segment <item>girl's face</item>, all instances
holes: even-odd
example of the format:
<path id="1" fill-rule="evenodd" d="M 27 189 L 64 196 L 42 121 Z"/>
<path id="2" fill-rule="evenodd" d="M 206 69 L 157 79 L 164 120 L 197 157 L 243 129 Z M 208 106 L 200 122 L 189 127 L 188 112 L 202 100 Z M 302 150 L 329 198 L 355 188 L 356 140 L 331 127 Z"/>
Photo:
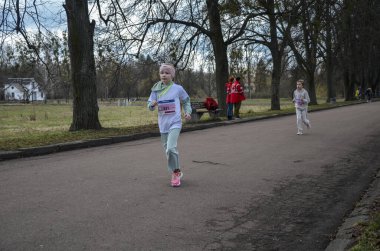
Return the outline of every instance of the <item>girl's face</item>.
<path id="1" fill-rule="evenodd" d="M 164 69 L 165 70 L 160 71 L 160 80 L 165 84 L 167 84 L 171 82 L 172 81 L 172 77 L 169 71 Z"/>
<path id="2" fill-rule="evenodd" d="M 303 86 L 302 83 L 298 82 L 297 83 L 297 89 L 300 90 L 304 87 Z"/>

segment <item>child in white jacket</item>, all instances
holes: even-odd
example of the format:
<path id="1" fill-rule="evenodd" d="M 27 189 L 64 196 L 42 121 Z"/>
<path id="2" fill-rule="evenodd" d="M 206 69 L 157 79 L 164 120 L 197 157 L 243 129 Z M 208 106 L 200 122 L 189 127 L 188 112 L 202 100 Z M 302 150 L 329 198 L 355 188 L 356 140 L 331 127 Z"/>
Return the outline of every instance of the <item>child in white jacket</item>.
<path id="1" fill-rule="evenodd" d="M 160 81 L 158 82 L 152 87 L 150 96 L 148 100 L 148 106 L 149 110 L 153 111 L 157 105 L 158 109 L 158 123 L 161 135 L 161 143 L 165 150 L 168 163 L 168 170 L 172 173 L 171 184 L 173 187 L 177 187 L 181 185 L 181 179 L 183 175 L 179 163 L 179 154 L 177 148 L 177 143 L 182 126 L 181 113 L 181 107 L 180 103 L 182 102 L 185 115 L 185 119 L 190 120 L 192 111 L 189 96 L 183 87 L 173 82 L 173 78 L 175 77 L 175 69 L 173 65 L 169 64 L 162 64 L 159 71 Z"/>
<path id="2" fill-rule="evenodd" d="M 297 83 L 297 89 L 294 91 L 293 96 L 293 102 L 295 105 L 296 110 L 297 126 L 298 132 L 297 130 L 297 135 L 302 135 L 303 133 L 303 122 L 309 129 L 311 126 L 310 122 L 307 118 L 308 106 L 309 101 L 310 103 L 310 99 L 308 93 L 304 88 L 304 81 L 302 80 L 298 80 Z"/>

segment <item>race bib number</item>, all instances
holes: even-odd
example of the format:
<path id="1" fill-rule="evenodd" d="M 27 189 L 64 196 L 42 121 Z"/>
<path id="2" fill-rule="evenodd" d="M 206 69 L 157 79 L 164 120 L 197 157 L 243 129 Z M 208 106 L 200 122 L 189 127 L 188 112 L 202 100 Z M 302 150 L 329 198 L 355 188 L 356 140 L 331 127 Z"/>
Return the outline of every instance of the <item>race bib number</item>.
<path id="1" fill-rule="evenodd" d="M 175 100 L 163 100 L 158 102 L 158 112 L 162 115 L 167 115 L 175 113 Z"/>

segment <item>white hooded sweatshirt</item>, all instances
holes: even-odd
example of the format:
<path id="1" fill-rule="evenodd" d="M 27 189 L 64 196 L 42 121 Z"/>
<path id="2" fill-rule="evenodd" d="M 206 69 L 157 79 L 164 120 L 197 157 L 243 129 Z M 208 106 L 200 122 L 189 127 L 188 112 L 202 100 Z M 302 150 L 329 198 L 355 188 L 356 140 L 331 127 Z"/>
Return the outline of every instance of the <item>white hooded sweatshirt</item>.
<path id="1" fill-rule="evenodd" d="M 307 91 L 303 88 L 300 90 L 296 89 L 293 94 L 293 101 L 297 109 L 304 109 L 308 107 L 308 103 L 310 102 L 310 99 Z"/>

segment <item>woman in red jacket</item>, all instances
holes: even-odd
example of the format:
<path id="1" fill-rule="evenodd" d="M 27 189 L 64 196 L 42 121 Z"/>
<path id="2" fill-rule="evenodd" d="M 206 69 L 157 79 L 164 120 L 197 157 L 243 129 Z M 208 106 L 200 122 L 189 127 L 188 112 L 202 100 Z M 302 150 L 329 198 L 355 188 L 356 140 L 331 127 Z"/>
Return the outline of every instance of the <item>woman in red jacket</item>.
<path id="1" fill-rule="evenodd" d="M 233 114 L 233 103 L 231 101 L 231 88 L 235 77 L 231 76 L 228 81 L 225 85 L 226 91 L 226 96 L 227 112 L 227 116 L 228 120 L 232 120 Z"/>
<path id="2" fill-rule="evenodd" d="M 237 77 L 231 87 L 231 100 L 230 100 L 234 105 L 234 110 L 235 118 L 240 118 L 240 114 L 239 114 L 242 100 L 245 100 L 244 92 L 243 88 L 240 83 L 240 77 Z"/>

